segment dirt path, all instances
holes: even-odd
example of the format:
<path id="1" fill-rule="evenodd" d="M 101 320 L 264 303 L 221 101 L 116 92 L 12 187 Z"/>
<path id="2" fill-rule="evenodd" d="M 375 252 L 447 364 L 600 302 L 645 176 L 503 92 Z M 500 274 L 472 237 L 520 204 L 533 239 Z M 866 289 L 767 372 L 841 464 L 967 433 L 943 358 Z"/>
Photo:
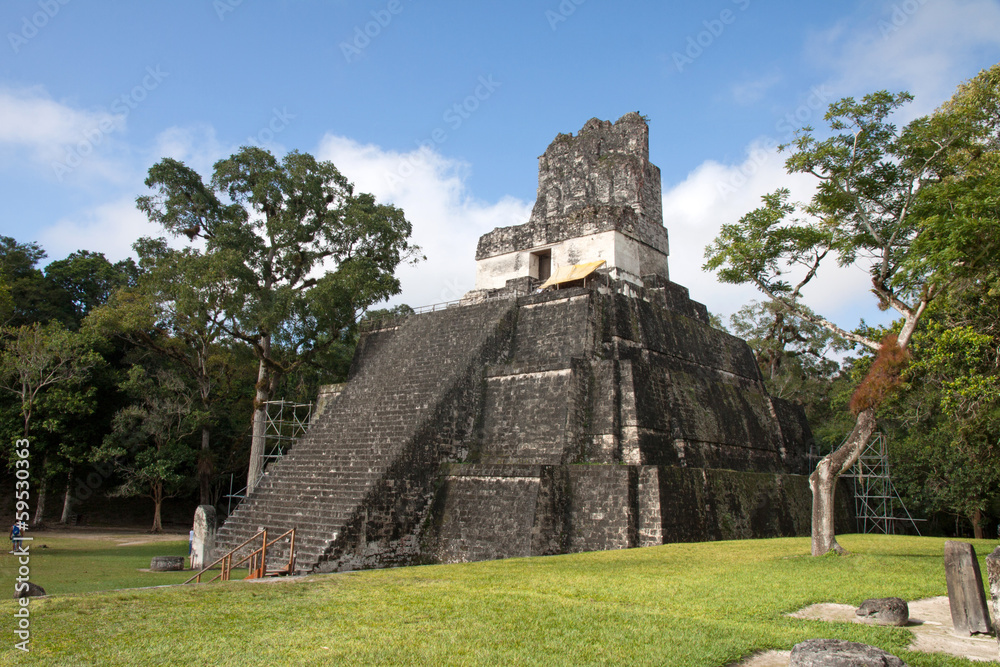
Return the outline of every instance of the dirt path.
<path id="1" fill-rule="evenodd" d="M 47 537 L 65 539 L 94 540 L 112 541 L 118 546 L 133 546 L 151 543 L 184 540 L 188 538 L 188 534 L 184 532 L 167 532 L 154 534 L 137 529 L 110 528 L 106 529 L 94 528 L 78 528 L 64 529 L 48 529 L 40 531 L 31 531 L 27 533 L 37 541 L 43 541 Z"/>
<path id="2" fill-rule="evenodd" d="M 978 661 L 996 661 L 998 657 L 998 643 L 994 636 L 963 636 L 954 632 L 948 600 L 946 596 L 908 602 L 910 618 L 907 628 L 913 633 L 914 639 L 909 649 L 930 653 L 945 653 Z M 787 616 L 795 618 L 838 622 L 867 623 L 873 622 L 856 616 L 854 606 L 834 603 L 822 603 L 811 605 Z M 769 651 L 755 655 L 740 663 L 739 667 L 785 667 L 789 665 L 790 651 Z"/>

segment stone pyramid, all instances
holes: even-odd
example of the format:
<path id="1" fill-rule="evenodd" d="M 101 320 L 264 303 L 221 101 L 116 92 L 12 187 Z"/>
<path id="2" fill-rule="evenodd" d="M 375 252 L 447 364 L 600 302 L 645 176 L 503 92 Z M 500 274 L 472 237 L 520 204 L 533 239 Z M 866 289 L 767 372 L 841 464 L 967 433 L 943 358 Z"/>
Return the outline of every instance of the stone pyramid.
<path id="1" fill-rule="evenodd" d="M 812 436 L 800 407 L 768 395 L 751 349 L 741 340 L 711 327 L 705 307 L 689 298 L 687 289 L 668 280 L 668 233 L 662 222 L 659 169 L 649 162 L 647 122 L 633 112 L 613 123 L 591 119 L 576 136 L 559 134 L 540 159 L 538 198 L 528 222 L 484 235 L 477 246 L 477 288 L 449 308 L 408 317 L 362 334 L 347 385 L 220 529 L 218 555 L 265 527 L 280 532 L 297 527 L 299 571 L 330 571 L 424 563 L 468 561 L 645 546 L 674 542 L 809 534 L 810 514 L 807 453 Z M 843 528 L 852 522 L 846 490 L 838 494 Z"/>

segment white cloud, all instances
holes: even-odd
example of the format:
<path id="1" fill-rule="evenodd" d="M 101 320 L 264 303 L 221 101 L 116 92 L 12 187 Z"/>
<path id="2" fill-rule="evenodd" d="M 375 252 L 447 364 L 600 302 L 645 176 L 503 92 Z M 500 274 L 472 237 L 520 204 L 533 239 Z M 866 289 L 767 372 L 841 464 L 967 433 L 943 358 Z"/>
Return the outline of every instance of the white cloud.
<path id="1" fill-rule="evenodd" d="M 211 177 L 212 169 L 215 162 L 234 153 L 237 147 L 221 145 L 213 126 L 203 124 L 184 127 L 175 126 L 165 129 L 156 136 L 152 149 L 148 153 L 150 165 L 164 158 L 172 158 L 182 162 L 202 175 L 206 180 Z"/>
<path id="2" fill-rule="evenodd" d="M 120 172 L 115 161 L 111 156 L 125 149 L 116 139 L 115 134 L 124 129 L 126 116 L 103 110 L 82 110 L 54 100 L 40 86 L 23 89 L 0 89 L 0 148 L 17 157 L 23 156 L 45 170 L 50 177 L 60 181 L 90 175 L 113 181 L 119 180 Z"/>
<path id="3" fill-rule="evenodd" d="M 359 143 L 347 138 L 328 134 L 322 139 L 316 152 L 317 158 L 334 162 L 343 174 L 356 185 L 356 190 L 374 194 L 379 201 L 400 206 L 413 226 L 413 241 L 420 246 L 427 260 L 415 266 L 402 267 L 398 272 L 404 292 L 392 301 L 417 306 L 458 299 L 474 286 L 476 244 L 479 237 L 497 227 L 525 223 L 530 215 L 531 205 L 508 196 L 494 203 L 477 200 L 470 195 L 466 184 L 469 168 L 465 163 L 447 158 L 427 147 L 404 153 L 385 150 L 375 145 Z"/>
<path id="4" fill-rule="evenodd" d="M 794 201 L 808 201 L 815 187 L 815 178 L 801 174 L 787 175 L 784 168 L 785 158 L 766 142 L 754 142 L 749 148 L 742 164 L 728 165 L 712 161 L 704 162 L 679 184 L 665 189 L 663 197 L 664 223 L 670 234 L 670 279 L 689 288 L 692 298 L 705 304 L 710 311 L 724 316 L 724 321 L 741 306 L 763 296 L 753 286 L 721 284 L 713 273 L 703 271 L 704 250 L 717 236 L 723 224 L 734 223 L 746 213 L 761 205 L 761 196 L 782 187 L 788 188 Z M 832 256 L 805 290 L 805 302 L 815 310 L 848 328 L 853 328 L 862 316 L 870 322 L 881 321 L 868 292 L 868 275 L 858 267 L 837 268 Z"/>
<path id="5" fill-rule="evenodd" d="M 103 253 L 108 260 L 114 262 L 133 255 L 131 244 L 140 237 L 157 235 L 157 231 L 136 207 L 133 198 L 123 198 L 86 211 L 79 215 L 62 219 L 41 232 L 38 240 L 52 259 L 60 258 L 78 250 L 89 250 Z"/>
<path id="6" fill-rule="evenodd" d="M 971 68 L 979 67 L 984 49 L 996 49 L 1000 44 L 1000 5 L 993 0 L 897 0 L 883 3 L 876 13 L 867 16 L 865 23 L 840 23 L 807 39 L 807 54 L 813 61 L 830 66 L 836 73 L 830 83 L 838 96 L 862 94 L 876 90 L 907 90 L 915 95 L 915 101 L 904 115 L 909 118 L 928 113 L 952 94 L 960 81 L 976 74 Z"/>

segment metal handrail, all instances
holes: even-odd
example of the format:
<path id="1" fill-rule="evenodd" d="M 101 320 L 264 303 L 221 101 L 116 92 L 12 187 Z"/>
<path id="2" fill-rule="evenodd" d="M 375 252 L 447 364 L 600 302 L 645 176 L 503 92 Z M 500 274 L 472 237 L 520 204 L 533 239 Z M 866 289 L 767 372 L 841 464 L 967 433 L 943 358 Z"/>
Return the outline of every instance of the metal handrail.
<path id="1" fill-rule="evenodd" d="M 266 564 L 266 558 L 267 548 L 290 536 L 289 559 L 287 567 L 276 572 L 283 572 L 289 574 L 293 571 L 295 558 L 295 539 L 296 527 L 289 530 L 268 542 L 266 529 L 262 530 L 243 542 L 184 582 L 185 585 L 192 582 L 201 583 L 201 576 L 206 572 L 221 563 L 221 573 L 210 579 L 208 584 L 218 579 L 229 582 L 232 569 L 250 560 L 248 579 L 261 578 L 267 575 Z M 235 552 L 258 538 L 262 538 L 262 546 L 249 554 L 234 564 L 232 558 Z"/>

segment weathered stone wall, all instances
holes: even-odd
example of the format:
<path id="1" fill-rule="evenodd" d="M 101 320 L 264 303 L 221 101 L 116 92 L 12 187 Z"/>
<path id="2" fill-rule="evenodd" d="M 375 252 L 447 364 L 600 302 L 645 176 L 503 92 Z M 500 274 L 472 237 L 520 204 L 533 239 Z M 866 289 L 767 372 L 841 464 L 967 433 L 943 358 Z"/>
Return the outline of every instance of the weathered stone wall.
<path id="1" fill-rule="evenodd" d="M 642 285 L 644 275 L 668 277 L 668 230 L 663 226 L 659 168 L 649 162 L 648 125 L 638 113 L 629 113 L 614 123 L 591 118 L 576 136 L 560 133 L 539 159 L 539 182 L 536 201 L 529 220 L 524 224 L 496 229 L 480 238 L 476 255 L 477 265 L 476 288 L 482 290 L 501 288 L 508 279 L 533 275 L 531 251 L 546 249 L 551 255 L 553 268 L 602 259 L 613 277 Z"/>
<path id="2" fill-rule="evenodd" d="M 411 317 L 392 330 L 367 334 L 359 349 L 353 377 L 338 398 L 220 531 L 220 544 L 236 544 L 262 525 L 277 531 L 299 526 L 302 569 L 339 570 L 428 562 L 445 562 L 629 547 L 674 541 L 806 534 L 810 520 L 807 479 L 789 473 L 802 472 L 809 433 L 800 409 L 768 397 L 750 351 L 741 341 L 708 326 L 682 289 L 666 282 L 649 290 L 601 281 L 594 286 L 537 294 L 503 302 L 488 302 Z"/>
<path id="3" fill-rule="evenodd" d="M 592 465 L 543 466 L 464 464 L 443 467 L 442 482 L 421 541 L 424 562 L 456 562 L 647 546 L 666 543 L 806 535 L 810 530 L 811 503 L 806 476 L 664 466 Z M 850 532 L 856 529 L 850 504 L 851 496 L 847 483 L 841 483 L 837 497 L 837 532 Z"/>
<path id="4" fill-rule="evenodd" d="M 306 437 L 273 465 L 250 497 L 241 504 L 218 533 L 218 551 L 235 546 L 263 527 L 280 532 L 298 527 L 299 566 L 306 571 L 315 568 L 323 561 L 332 560 L 336 567 L 370 566 L 376 563 L 390 564 L 412 558 L 415 548 L 412 535 L 431 496 L 441 460 L 464 460 L 483 392 L 482 368 L 507 356 L 513 331 L 514 302 L 509 299 L 409 317 L 395 331 L 369 334 L 356 353 L 354 376 L 336 401 L 312 424 Z"/>

